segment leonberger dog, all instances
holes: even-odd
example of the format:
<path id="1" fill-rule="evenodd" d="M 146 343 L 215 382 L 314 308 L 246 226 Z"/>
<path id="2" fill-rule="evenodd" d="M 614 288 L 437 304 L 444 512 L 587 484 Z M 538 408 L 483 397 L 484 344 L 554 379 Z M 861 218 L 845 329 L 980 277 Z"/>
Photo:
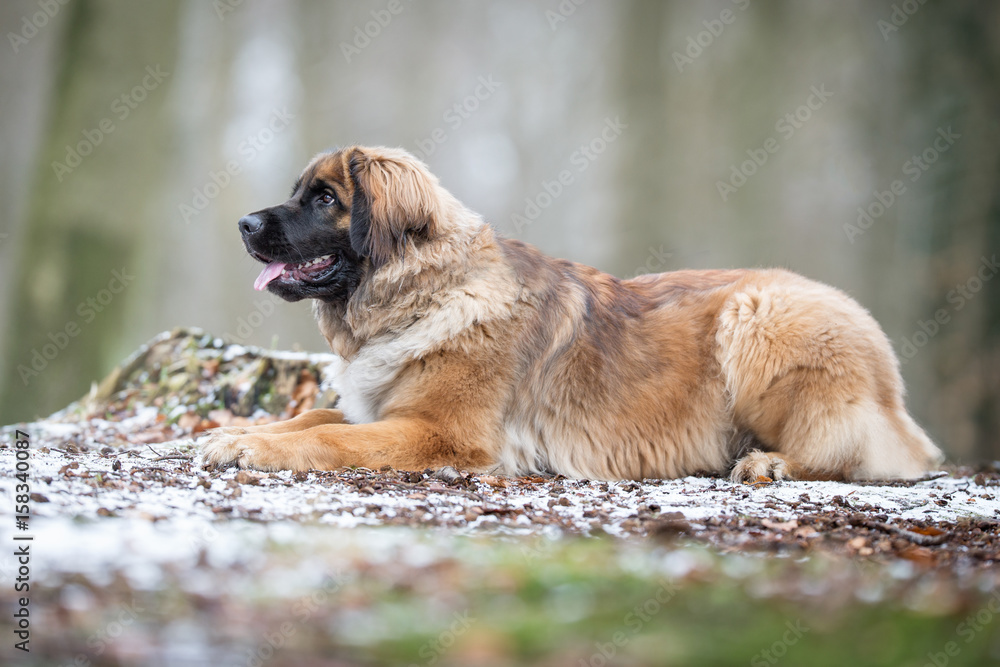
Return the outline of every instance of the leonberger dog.
<path id="1" fill-rule="evenodd" d="M 238 224 L 248 254 L 266 265 L 254 284 L 290 302 L 310 298 L 322 333 L 339 360 L 334 373 L 338 409 L 315 409 L 274 425 L 216 430 L 203 447 L 206 464 L 272 470 L 334 469 L 345 466 L 418 470 L 445 466 L 514 475 L 549 473 L 591 479 L 675 478 L 696 473 L 730 474 L 732 480 L 914 478 L 941 461 L 941 452 L 905 410 L 898 360 L 873 316 L 843 292 L 784 270 L 682 270 L 622 280 L 587 266 L 547 256 L 523 242 L 502 237 L 440 185 L 422 162 L 400 149 L 353 147 L 317 155 L 305 168 L 285 203 L 244 216 Z"/>

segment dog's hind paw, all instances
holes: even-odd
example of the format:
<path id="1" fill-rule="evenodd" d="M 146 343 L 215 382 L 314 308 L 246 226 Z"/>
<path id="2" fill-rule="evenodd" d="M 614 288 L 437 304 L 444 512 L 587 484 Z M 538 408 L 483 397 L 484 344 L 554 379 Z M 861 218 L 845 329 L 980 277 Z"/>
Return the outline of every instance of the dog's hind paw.
<path id="1" fill-rule="evenodd" d="M 731 473 L 730 478 L 733 482 L 742 483 L 755 483 L 761 476 L 776 481 L 795 478 L 791 464 L 784 458 L 778 454 L 753 450 L 737 461 Z"/>

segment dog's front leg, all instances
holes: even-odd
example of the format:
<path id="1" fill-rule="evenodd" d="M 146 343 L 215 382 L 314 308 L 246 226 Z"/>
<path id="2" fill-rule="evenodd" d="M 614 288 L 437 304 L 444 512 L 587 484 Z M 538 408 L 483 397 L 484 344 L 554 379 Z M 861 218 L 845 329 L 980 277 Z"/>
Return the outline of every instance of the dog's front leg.
<path id="1" fill-rule="evenodd" d="M 328 470 L 346 466 L 356 466 L 376 469 L 386 466 L 407 470 L 420 470 L 445 466 L 479 469 L 489 465 L 490 458 L 484 450 L 452 436 L 428 421 L 420 418 L 395 418 L 368 424 L 328 424 L 286 433 L 249 433 L 237 435 L 221 435 L 206 445 L 203 456 L 205 463 L 220 468 L 234 466 L 270 471 L 287 469 L 294 470 L 322 469 Z"/>
<path id="2" fill-rule="evenodd" d="M 313 409 L 287 420 L 252 426 L 237 426 L 219 427 L 208 432 L 209 438 L 203 445 L 207 450 L 213 441 L 222 436 L 226 436 L 263 433 L 285 433 L 302 431 L 319 425 L 340 423 L 344 423 L 344 414 L 338 409 Z"/>

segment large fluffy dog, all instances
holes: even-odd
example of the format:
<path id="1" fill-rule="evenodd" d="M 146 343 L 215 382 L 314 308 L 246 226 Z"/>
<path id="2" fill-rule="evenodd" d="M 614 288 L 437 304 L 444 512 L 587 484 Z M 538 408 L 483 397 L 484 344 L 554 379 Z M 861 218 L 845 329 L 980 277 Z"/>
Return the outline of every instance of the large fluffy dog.
<path id="1" fill-rule="evenodd" d="M 286 203 L 243 217 L 238 224 L 249 254 L 267 264 L 254 285 L 291 301 L 310 297 L 323 335 L 341 360 L 336 379 L 340 409 L 311 411 L 284 423 L 214 432 L 203 451 L 207 463 L 264 469 L 329 469 L 347 465 L 417 469 L 445 466 L 520 474 L 545 471 L 583 478 L 652 478 L 731 470 L 733 479 L 918 477 L 941 458 L 939 451 L 906 412 L 897 361 L 887 339 L 869 313 L 842 292 L 783 270 L 681 271 L 621 280 L 586 266 L 548 257 L 524 243 L 502 238 L 442 187 L 421 162 L 402 150 L 355 147 L 317 156 L 304 170 Z"/>

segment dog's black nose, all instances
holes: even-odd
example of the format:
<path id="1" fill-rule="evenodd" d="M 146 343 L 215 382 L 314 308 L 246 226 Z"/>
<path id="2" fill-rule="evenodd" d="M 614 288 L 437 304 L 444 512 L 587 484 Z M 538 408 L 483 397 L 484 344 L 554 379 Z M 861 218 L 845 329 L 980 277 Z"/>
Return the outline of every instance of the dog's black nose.
<path id="1" fill-rule="evenodd" d="M 238 224 L 240 231 L 243 236 L 249 236 L 259 231 L 263 224 L 263 220 L 255 214 L 251 214 L 241 218 Z"/>

